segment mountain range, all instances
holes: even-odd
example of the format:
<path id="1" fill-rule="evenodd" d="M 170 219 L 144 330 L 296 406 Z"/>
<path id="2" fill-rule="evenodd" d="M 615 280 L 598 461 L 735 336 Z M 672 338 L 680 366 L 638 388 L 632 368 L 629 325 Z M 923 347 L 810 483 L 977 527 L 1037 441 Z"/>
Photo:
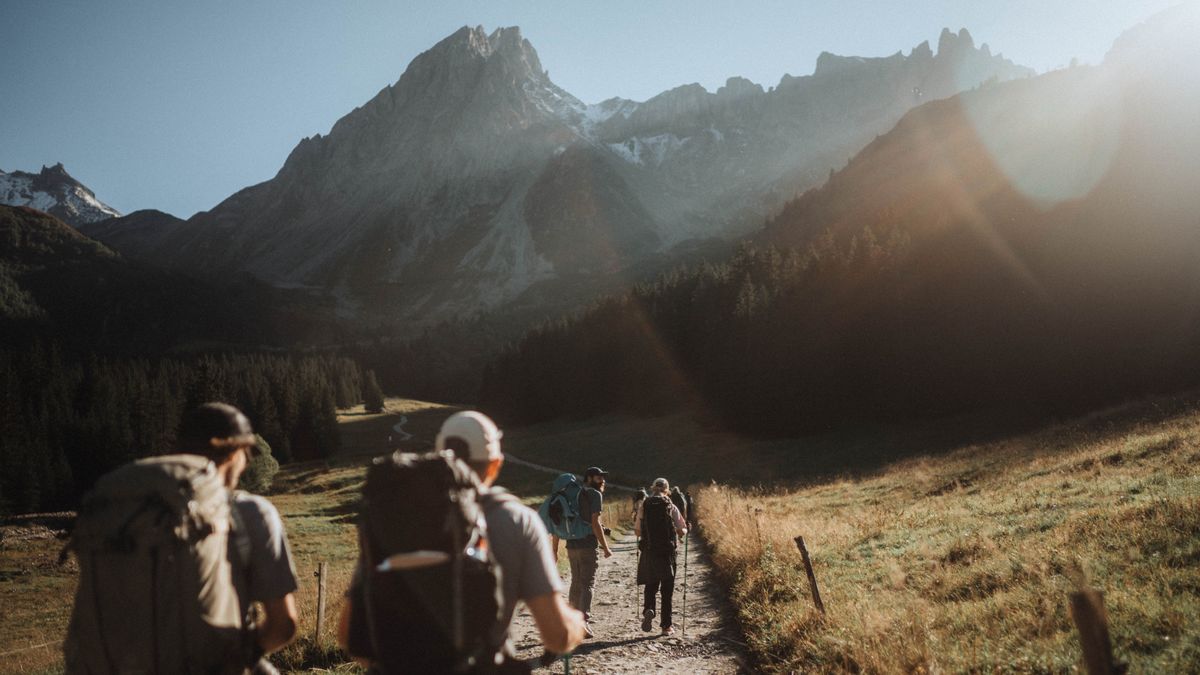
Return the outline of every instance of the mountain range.
<path id="1" fill-rule="evenodd" d="M 911 111 L 824 183 L 794 200 L 725 262 L 680 270 L 535 331 L 500 353 L 486 371 L 480 402 L 507 420 L 524 423 L 625 412 L 659 414 L 685 408 L 730 429 L 752 434 L 783 435 L 956 415 L 980 415 L 1013 421 L 1084 411 L 1130 398 L 1195 386 L 1200 380 L 1200 154 L 1200 4 L 1178 6 L 1122 34 L 1100 65 L 1068 68 L 927 103 Z"/>
<path id="2" fill-rule="evenodd" d="M 338 121 L 328 133 L 301 140 L 272 180 L 243 189 L 211 209 L 184 220 L 153 211 L 80 226 L 129 257 L 213 280 L 249 275 L 272 284 L 333 295 L 343 314 L 413 329 L 484 310 L 516 305 L 570 306 L 607 283 L 619 283 L 673 263 L 702 241 L 739 236 L 757 227 L 786 200 L 815 185 L 914 106 L 987 83 L 1031 76 L 1031 72 L 976 44 L 967 32 L 942 31 L 936 52 L 926 43 L 883 59 L 820 55 L 813 75 L 784 78 L 771 89 L 734 77 L 714 93 L 696 84 L 678 87 L 643 102 L 618 99 L 587 105 L 551 82 L 533 47 L 516 28 L 463 28 L 415 58 L 398 81 Z"/>

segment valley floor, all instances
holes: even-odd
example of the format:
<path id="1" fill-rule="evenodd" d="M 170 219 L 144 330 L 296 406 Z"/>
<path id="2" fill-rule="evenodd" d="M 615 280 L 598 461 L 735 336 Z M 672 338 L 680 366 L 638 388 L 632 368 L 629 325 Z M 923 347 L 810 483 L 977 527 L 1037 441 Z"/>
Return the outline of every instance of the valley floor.
<path id="1" fill-rule="evenodd" d="M 589 465 L 604 466 L 616 484 L 645 485 L 659 475 L 692 488 L 714 569 L 705 550 L 690 550 L 687 637 L 641 633 L 636 623 L 630 541 L 620 527 L 628 512 L 627 493 L 610 489 L 608 517 L 616 529 L 618 553 L 600 569 L 595 639 L 585 644 L 571 664 L 573 672 L 734 672 L 739 668 L 771 672 L 1079 672 L 1079 647 L 1064 600 L 1080 582 L 1105 590 L 1116 653 L 1137 672 L 1200 672 L 1200 397 L 1194 394 L 1120 407 L 1033 432 L 955 447 L 945 425 L 894 433 L 880 429 L 794 440 L 748 441 L 705 430 L 682 415 L 650 420 L 622 418 L 560 422 L 507 431 L 505 451 L 528 462 L 580 472 Z M 283 669 L 353 672 L 334 644 L 334 627 L 356 555 L 353 515 L 367 458 L 393 447 L 414 450 L 430 447 L 439 424 L 453 407 L 391 399 L 382 416 L 351 409 L 339 417 L 344 454 L 331 460 L 289 465 L 280 470 L 271 498 L 285 518 L 299 574 L 300 639 L 276 658 Z M 56 672 L 75 582 L 74 564 L 56 565 L 70 513 L 0 521 L 0 673 Z M 510 462 L 499 481 L 532 504 L 544 494 L 552 476 Z M 792 536 L 806 537 L 829 615 L 815 614 Z M 329 563 L 327 621 L 315 635 L 318 563 Z M 518 641 L 523 657 L 540 654 L 527 616 L 518 619 Z M 736 642 L 747 642 L 749 665 L 742 666 Z M 682 583 L 675 592 L 682 620 Z"/>

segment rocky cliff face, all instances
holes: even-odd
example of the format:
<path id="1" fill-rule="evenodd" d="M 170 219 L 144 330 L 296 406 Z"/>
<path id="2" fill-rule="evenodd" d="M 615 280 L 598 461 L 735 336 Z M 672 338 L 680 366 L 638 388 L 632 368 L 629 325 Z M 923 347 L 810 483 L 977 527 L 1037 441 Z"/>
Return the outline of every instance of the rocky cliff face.
<path id="1" fill-rule="evenodd" d="M 279 285 L 317 288 L 336 294 L 346 312 L 373 316 L 414 326 L 503 304 L 566 276 L 609 276 L 688 239 L 735 235 L 757 224 L 783 200 L 814 185 L 915 104 L 990 80 L 1020 77 L 1029 72 L 974 46 L 967 32 L 943 34 L 936 56 L 927 45 L 880 60 L 822 55 L 812 76 L 786 78 L 771 90 L 737 77 L 713 94 L 698 85 L 681 86 L 642 103 L 617 98 L 588 106 L 551 82 L 530 43 L 513 27 L 486 32 L 464 27 L 415 59 L 399 80 L 337 122 L 328 135 L 302 139 L 273 179 L 241 191 L 183 224 L 143 216 L 136 222 L 111 221 L 94 233 L 127 254 L 211 277 L 247 273 Z M 152 236 L 131 236 L 129 228 L 139 228 Z"/>
<path id="2" fill-rule="evenodd" d="M 51 167 L 44 167 L 36 174 L 19 171 L 8 173 L 0 170 L 0 204 L 15 206 L 27 206 L 50 214 L 71 225 L 78 227 L 85 224 L 121 216 L 119 212 L 99 201 L 92 191 L 69 175 L 60 162 Z"/>

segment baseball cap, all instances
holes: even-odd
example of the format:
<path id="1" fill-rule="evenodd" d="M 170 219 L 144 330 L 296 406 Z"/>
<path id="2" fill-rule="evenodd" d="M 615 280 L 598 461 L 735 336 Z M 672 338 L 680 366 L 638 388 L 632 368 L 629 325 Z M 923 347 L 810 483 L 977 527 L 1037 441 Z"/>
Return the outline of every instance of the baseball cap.
<path id="1" fill-rule="evenodd" d="M 205 452 L 225 448 L 232 449 L 236 447 L 249 446 L 251 453 L 257 455 L 260 451 L 254 431 L 248 418 L 236 407 L 222 402 L 209 402 L 185 412 L 181 419 L 178 436 L 181 445 L 186 448 L 201 449 Z"/>
<path id="2" fill-rule="evenodd" d="M 502 457 L 500 442 L 502 433 L 491 419 L 485 415 L 476 411 L 463 411 L 452 414 L 444 422 L 435 440 L 435 450 L 444 451 L 448 439 L 457 438 L 466 444 L 466 455 L 458 458 L 468 462 L 490 461 Z"/>
<path id="3" fill-rule="evenodd" d="M 592 466 L 586 469 L 584 476 L 587 478 L 594 476 L 607 476 L 609 472 L 605 471 L 599 467 Z"/>
<path id="4" fill-rule="evenodd" d="M 656 489 L 666 489 L 668 486 L 668 482 L 666 478 L 660 477 L 654 480 L 652 487 Z"/>

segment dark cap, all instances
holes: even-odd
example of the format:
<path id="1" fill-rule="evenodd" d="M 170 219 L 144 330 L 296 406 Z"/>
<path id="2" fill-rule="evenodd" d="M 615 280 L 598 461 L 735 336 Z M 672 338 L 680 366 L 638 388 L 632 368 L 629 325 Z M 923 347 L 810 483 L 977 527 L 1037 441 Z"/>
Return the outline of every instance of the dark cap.
<path id="1" fill-rule="evenodd" d="M 593 476 L 607 476 L 608 472 L 605 471 L 598 467 L 593 466 L 586 469 L 584 476 L 585 478 L 589 478 Z"/>
<path id="2" fill-rule="evenodd" d="M 237 448 L 249 446 L 252 454 L 258 454 L 259 450 L 251 423 L 245 415 L 235 407 L 226 403 L 210 402 L 185 412 L 181 420 L 178 435 L 181 448 L 206 454 L 227 454 Z"/>

